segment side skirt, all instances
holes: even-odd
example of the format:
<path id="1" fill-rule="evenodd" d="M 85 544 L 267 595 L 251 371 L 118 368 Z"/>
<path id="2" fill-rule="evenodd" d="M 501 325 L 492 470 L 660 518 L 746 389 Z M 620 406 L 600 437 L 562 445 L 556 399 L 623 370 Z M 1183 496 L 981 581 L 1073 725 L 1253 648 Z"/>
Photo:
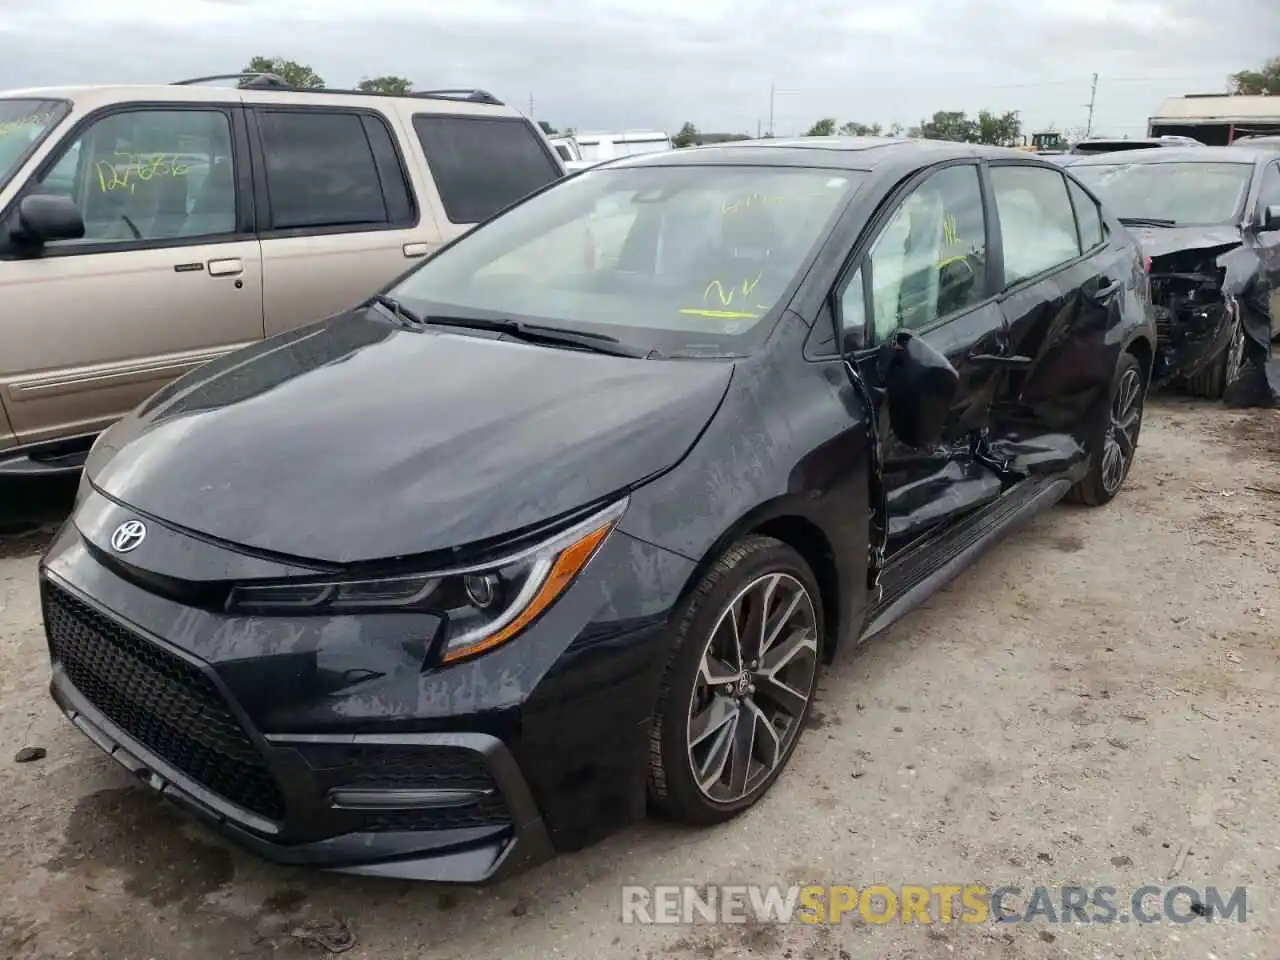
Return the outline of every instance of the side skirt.
<path id="1" fill-rule="evenodd" d="M 1070 481 L 1060 478 L 1030 478 L 1009 489 L 997 500 L 956 524 L 940 536 L 908 549 L 890 560 L 884 571 L 882 599 L 872 610 L 862 635 L 864 640 L 886 629 L 952 580 L 1004 537 L 1062 499 L 1070 488 Z"/>

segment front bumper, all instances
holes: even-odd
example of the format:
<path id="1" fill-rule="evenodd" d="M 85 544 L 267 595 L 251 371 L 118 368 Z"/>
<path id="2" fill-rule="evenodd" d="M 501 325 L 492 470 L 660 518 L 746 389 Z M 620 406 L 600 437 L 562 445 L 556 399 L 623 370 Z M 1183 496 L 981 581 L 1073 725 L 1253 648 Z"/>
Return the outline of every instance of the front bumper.
<path id="1" fill-rule="evenodd" d="M 488 882 L 596 840 L 643 816 L 648 724 L 667 656 L 667 611 L 688 571 L 688 562 L 617 532 L 568 592 L 520 637 L 486 655 L 445 668 L 425 669 L 410 639 L 413 628 L 398 618 L 236 618 L 179 602 L 105 557 L 90 525 L 83 534 L 72 521 L 55 540 L 40 569 L 41 592 L 52 666 L 51 696 L 76 727 L 137 777 L 250 851 L 276 862 L 356 873 L 464 883 Z M 173 540 L 182 533 L 152 521 L 148 541 L 193 556 L 211 556 L 205 547 Z M 626 576 L 636 568 L 650 573 L 641 590 Z"/>

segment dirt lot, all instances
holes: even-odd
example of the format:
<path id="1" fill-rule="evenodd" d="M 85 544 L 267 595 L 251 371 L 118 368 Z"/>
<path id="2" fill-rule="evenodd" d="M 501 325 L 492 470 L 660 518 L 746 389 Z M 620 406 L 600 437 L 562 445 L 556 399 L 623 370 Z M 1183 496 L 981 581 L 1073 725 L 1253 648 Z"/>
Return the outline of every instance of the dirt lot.
<path id="1" fill-rule="evenodd" d="M 323 938 L 349 929 L 356 939 L 346 958 L 643 958 L 655 960 L 748 956 L 818 960 L 860 958 L 1273 958 L 1280 938 L 1280 653 L 1280 412 L 1238 412 L 1163 400 L 1150 411 L 1137 466 L 1118 502 L 1100 511 L 1061 506 L 1035 522 L 888 634 L 841 659 L 823 680 L 819 714 L 770 799 L 731 825 L 696 834 L 650 823 L 490 890 L 453 889 L 312 874 L 265 865 L 229 847 L 165 806 L 71 729 L 46 698 L 47 667 L 33 578 L 45 531 L 0 540 L 0 884 L 0 957 L 206 958 L 324 956 Z M 628 927 L 619 922 L 622 884 L 808 882 L 855 884 L 1111 885 L 1126 893 L 1146 883 L 1249 888 L 1247 922 L 1142 925 L 812 926 Z M 44 747 L 47 758 L 19 765 L 13 755 L 24 745 Z"/>

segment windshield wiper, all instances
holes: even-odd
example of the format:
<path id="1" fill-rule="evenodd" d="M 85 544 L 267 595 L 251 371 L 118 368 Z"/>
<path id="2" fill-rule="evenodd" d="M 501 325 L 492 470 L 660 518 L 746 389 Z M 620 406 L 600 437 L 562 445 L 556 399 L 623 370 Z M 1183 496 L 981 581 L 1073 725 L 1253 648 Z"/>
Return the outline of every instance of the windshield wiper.
<path id="1" fill-rule="evenodd" d="M 663 355 L 656 349 L 643 349 L 623 344 L 615 337 L 601 333 L 575 330 L 529 323 L 505 318 L 484 318 L 438 315 L 432 314 L 421 318 L 422 323 L 460 327 L 501 333 L 524 342 L 554 346 L 567 346 L 608 355 L 647 359 L 659 358 Z"/>
<path id="2" fill-rule="evenodd" d="M 398 320 L 402 326 L 411 329 L 420 329 L 424 324 L 423 319 L 407 307 L 394 298 L 384 294 L 376 294 L 367 303 L 380 305 Z"/>
<path id="3" fill-rule="evenodd" d="M 1128 226 L 1171 227 L 1176 226 L 1176 221 L 1169 219 L 1137 217 L 1119 217 L 1120 222 Z"/>

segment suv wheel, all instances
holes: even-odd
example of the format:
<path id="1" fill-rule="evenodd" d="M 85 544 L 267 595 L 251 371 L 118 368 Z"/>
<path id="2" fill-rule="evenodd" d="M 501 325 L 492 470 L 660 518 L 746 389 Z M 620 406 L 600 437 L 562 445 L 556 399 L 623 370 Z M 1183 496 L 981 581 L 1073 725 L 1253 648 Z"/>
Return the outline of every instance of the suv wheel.
<path id="1" fill-rule="evenodd" d="M 1099 506 L 1109 502 L 1119 491 L 1130 470 L 1136 453 L 1144 408 L 1145 390 L 1141 368 L 1135 356 L 1125 352 L 1120 358 L 1113 380 L 1107 414 L 1091 446 L 1089 472 L 1068 493 L 1067 500 L 1092 506 Z"/>
<path id="2" fill-rule="evenodd" d="M 732 546 L 713 566 L 690 597 L 676 626 L 675 648 L 665 676 L 651 733 L 649 795 L 658 812 L 683 823 L 706 825 L 727 820 L 754 804 L 769 788 L 786 765 L 802 731 L 815 692 L 819 670 L 819 641 L 823 628 L 818 588 L 813 574 L 797 552 L 777 540 L 753 535 Z"/>

